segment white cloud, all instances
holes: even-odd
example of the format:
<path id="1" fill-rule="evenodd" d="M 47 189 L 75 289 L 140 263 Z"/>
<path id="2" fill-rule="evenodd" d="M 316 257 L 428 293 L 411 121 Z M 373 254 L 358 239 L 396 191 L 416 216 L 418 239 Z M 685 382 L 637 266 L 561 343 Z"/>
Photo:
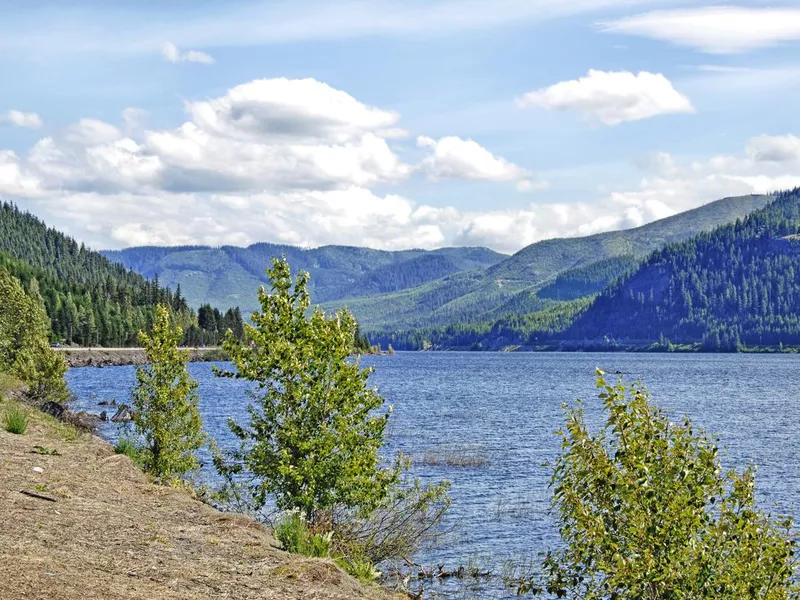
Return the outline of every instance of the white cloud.
<path id="1" fill-rule="evenodd" d="M 675 175 L 678 171 L 678 167 L 670 154 L 663 152 L 656 153 L 640 157 L 634 163 L 641 169 L 647 171 L 651 171 L 662 177 L 669 177 Z"/>
<path id="2" fill-rule="evenodd" d="M 17 154 L 9 150 L 0 150 L 0 194 L 7 194 L 12 196 L 33 197 L 39 196 L 42 192 L 40 182 L 38 178 L 26 170 Z"/>
<path id="3" fill-rule="evenodd" d="M 173 43 L 167 42 L 163 45 L 162 54 L 165 60 L 172 63 L 189 62 L 207 64 L 212 64 L 216 61 L 209 55 L 201 51 L 189 50 L 182 53 Z"/>
<path id="4" fill-rule="evenodd" d="M 800 40 L 800 8 L 754 8 L 727 6 L 669 10 L 658 10 L 601 24 L 601 29 L 606 32 L 642 36 L 660 40 L 714 54 L 728 54 L 746 52 L 787 42 Z"/>
<path id="5" fill-rule="evenodd" d="M 122 115 L 123 121 L 125 126 L 124 131 L 126 135 L 138 135 L 144 132 L 147 121 L 149 117 L 149 112 L 143 109 L 135 107 L 129 107 L 123 110 Z"/>
<path id="6" fill-rule="evenodd" d="M 556 237 L 584 236 L 602 232 L 635 227 L 685 211 L 722 198 L 751 194 L 764 194 L 800 186 L 800 156 L 795 158 L 785 149 L 799 139 L 793 136 L 771 137 L 763 136 L 750 141 L 742 156 L 717 156 L 701 161 L 685 163 L 666 153 L 657 153 L 636 162 L 654 175 L 642 179 L 637 189 L 614 191 L 596 202 L 554 203 L 535 204 L 525 209 L 466 214 L 460 216 L 455 236 L 456 243 L 486 245 L 501 251 L 512 252 L 527 244 Z M 779 149 L 768 162 L 753 149 Z"/>
<path id="7" fill-rule="evenodd" d="M 422 161 L 421 167 L 434 179 L 451 178 L 470 180 L 497 181 L 516 181 L 519 191 L 529 191 L 537 187 L 541 188 L 542 182 L 533 183 L 531 172 L 495 155 L 473 140 L 465 140 L 455 136 L 449 136 L 436 140 L 421 135 L 417 140 L 417 147 L 432 148 L 433 154 Z"/>
<path id="8" fill-rule="evenodd" d="M 752 139 L 749 143 L 747 149 L 747 154 L 753 161 L 760 162 L 783 162 L 800 161 L 800 138 L 793 135 L 777 136 L 770 136 L 764 135 Z"/>
<path id="9" fill-rule="evenodd" d="M 84 118 L 67 128 L 64 139 L 71 144 L 85 147 L 108 143 L 119 139 L 123 137 L 122 133 L 116 126 L 97 119 Z"/>
<path id="10" fill-rule="evenodd" d="M 539 185 L 528 170 L 497 156 L 474 141 L 453 136 L 434 139 L 422 136 L 416 142 L 428 154 L 416 168 L 400 159 L 413 142 L 396 142 L 400 117 L 396 113 L 364 105 L 350 95 L 313 80 L 265 80 L 234 88 L 219 98 L 187 104 L 188 121 L 173 129 L 146 130 L 137 111 L 126 111 L 118 124 L 84 118 L 58 135 L 43 137 L 24 154 L 0 149 L 0 190 L 47 220 L 96 247 L 150 244 L 245 244 L 268 241 L 314 246 L 324 244 L 352 244 L 392 249 L 478 243 L 509 252 L 546 238 L 581 235 L 640 225 L 727 195 L 765 191 L 800 182 L 800 161 L 791 159 L 796 137 L 754 138 L 741 156 L 720 156 L 687 165 L 663 152 L 637 162 L 648 174 L 637 189 L 613 192 L 600 201 L 533 203 L 521 209 L 464 211 L 453 207 L 418 204 L 403 195 L 373 188 L 408 179 L 417 169 L 439 178 L 510 182 L 525 190 Z"/>
<path id="11" fill-rule="evenodd" d="M 313 79 L 296 79 L 276 78 L 255 80 L 232 88 L 222 97 L 212 100 L 188 103 L 187 109 L 192 119 L 198 126 L 211 133 L 241 139 L 258 140 L 283 138 L 294 141 L 334 142 L 341 143 L 357 139 L 367 132 L 397 134 L 395 126 L 400 119 L 397 113 L 364 105 L 347 93 Z"/>
<path id="12" fill-rule="evenodd" d="M 12 109 L 0 116 L 0 123 L 5 123 L 17 127 L 31 129 L 38 129 L 43 126 L 43 122 L 39 115 L 33 112 L 24 112 Z"/>
<path id="13" fill-rule="evenodd" d="M 693 113 L 694 109 L 689 99 L 677 91 L 664 75 L 645 72 L 636 74 L 629 72 L 609 72 L 590 70 L 587 76 L 576 80 L 564 81 L 543 89 L 527 93 L 517 101 L 519 107 L 535 106 L 550 110 L 578 110 L 588 117 L 607 125 L 616 125 L 628 121 L 635 121 L 671 113 Z"/>

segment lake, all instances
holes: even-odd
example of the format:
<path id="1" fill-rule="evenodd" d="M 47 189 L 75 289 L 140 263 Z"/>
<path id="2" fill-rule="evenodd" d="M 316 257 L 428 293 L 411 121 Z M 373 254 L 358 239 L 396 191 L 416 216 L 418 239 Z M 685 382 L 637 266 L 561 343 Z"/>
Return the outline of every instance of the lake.
<path id="1" fill-rule="evenodd" d="M 376 367 L 371 380 L 395 410 L 389 426 L 389 453 L 400 449 L 417 461 L 414 470 L 421 477 L 433 480 L 446 479 L 452 482 L 453 509 L 450 516 L 457 528 L 447 548 L 422 558 L 427 562 L 455 566 L 473 556 L 498 564 L 506 557 L 532 556 L 558 542 L 550 516 L 549 468 L 561 445 L 555 432 L 563 422 L 562 403 L 584 398 L 589 421 L 598 424 L 601 406 L 594 385 L 594 367 L 623 372 L 627 380 L 642 380 L 660 406 L 674 419 L 687 415 L 721 440 L 724 468 L 741 468 L 751 463 L 758 466 L 757 488 L 763 506 L 796 515 L 800 492 L 798 417 L 800 382 L 800 355 L 775 355 L 497 353 L 399 353 L 393 356 L 364 356 L 362 364 Z M 235 442 L 225 426 L 229 416 L 244 421 L 248 387 L 242 382 L 215 378 L 208 363 L 193 363 L 189 370 L 199 383 L 201 410 L 206 429 L 223 448 Z M 76 368 L 68 372 L 69 385 L 77 398 L 75 409 L 99 413 L 101 400 L 129 401 L 135 372 L 133 367 Z M 472 466 L 452 467 L 435 458 L 455 451 L 478 458 Z M 116 437 L 116 425 L 106 424 L 100 433 L 109 439 Z"/>

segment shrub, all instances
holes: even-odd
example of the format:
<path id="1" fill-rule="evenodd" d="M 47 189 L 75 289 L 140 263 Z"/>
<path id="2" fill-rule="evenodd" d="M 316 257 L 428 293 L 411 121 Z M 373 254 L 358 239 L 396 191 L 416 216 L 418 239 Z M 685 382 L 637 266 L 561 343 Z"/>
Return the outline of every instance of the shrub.
<path id="1" fill-rule="evenodd" d="M 27 412 L 16 406 L 11 406 L 6 409 L 3 418 L 3 425 L 5 430 L 10 433 L 21 435 L 27 430 L 28 422 Z"/>
<path id="2" fill-rule="evenodd" d="M 329 317 L 317 308 L 309 314 L 308 273 L 300 273 L 293 282 L 288 262 L 276 259 L 268 271 L 271 289 L 258 292 L 261 310 L 252 315 L 253 325 L 246 325 L 243 340 L 229 334 L 223 346 L 237 369 L 233 372 L 215 371 L 218 375 L 248 380 L 257 385 L 248 425 L 228 421 L 241 446 L 226 456 L 216 455 L 215 463 L 237 508 L 258 515 L 271 499 L 280 510 L 297 512 L 314 534 L 330 534 L 337 555 L 353 564 L 366 561 L 373 565 L 385 559 L 407 557 L 439 529 L 449 501 L 446 484 L 425 486 L 405 476 L 411 463 L 401 455 L 388 465 L 380 454 L 391 407 L 383 409 L 384 399 L 368 385 L 369 369 L 361 369 L 357 357 L 352 357 L 356 328 L 354 317 L 346 310 Z"/>
<path id="3" fill-rule="evenodd" d="M 63 403 L 68 400 L 69 394 L 64 377 L 67 367 L 63 357 L 52 349 L 49 345 L 50 322 L 40 297 L 36 298 L 28 295 L 18 280 L 12 276 L 4 269 L 0 268 L 0 355 L 0 370 L 21 379 L 28 387 L 28 395 L 39 401 L 52 401 Z"/>
<path id="4" fill-rule="evenodd" d="M 794 584 L 794 545 L 791 519 L 775 519 L 758 511 L 754 498 L 755 482 L 753 469 L 723 474 L 716 445 L 704 432 L 694 429 L 689 419 L 674 424 L 654 406 L 641 386 L 608 385 L 599 370 L 597 383 L 607 416 L 604 427 L 595 436 L 589 432 L 580 406 L 567 412 L 566 428 L 561 432 L 563 452 L 555 466 L 553 478 L 554 504 L 564 548 L 550 553 L 545 563 L 547 589 L 561 597 L 639 599 L 687 598 L 698 599 L 782 599 L 798 597 Z"/>
<path id="5" fill-rule="evenodd" d="M 172 325 L 169 308 L 159 305 L 151 334 L 139 333 L 139 341 L 146 351 L 147 366 L 137 368 L 137 382 L 133 394 L 134 426 L 145 442 L 139 454 L 144 469 L 163 483 L 174 482 L 199 466 L 195 451 L 206 441 L 198 408 L 197 383 L 190 377 L 187 369 L 188 353 L 177 349 L 182 336 L 182 328 Z"/>
<path id="6" fill-rule="evenodd" d="M 241 441 L 241 449 L 233 452 L 227 464 L 217 463 L 228 478 L 241 474 L 247 476 L 252 507 L 258 511 L 272 495 L 279 510 L 299 510 L 310 523 L 336 506 L 372 510 L 383 501 L 400 474 L 396 467 L 382 467 L 379 453 L 391 408 L 378 415 L 384 399 L 366 385 L 370 370 L 360 368 L 357 360 L 351 360 L 356 323 L 351 314 L 345 310 L 328 319 L 318 307 L 309 315 L 308 274 L 301 272 L 293 284 L 288 262 L 275 259 L 269 273 L 271 293 L 259 290 L 260 311 L 252 315 L 253 326 L 245 325 L 245 343 L 229 335 L 222 346 L 236 367 L 236 373 L 217 371 L 218 375 L 246 379 L 256 383 L 258 408 L 251 407 L 249 427 L 230 421 L 231 430 Z"/>

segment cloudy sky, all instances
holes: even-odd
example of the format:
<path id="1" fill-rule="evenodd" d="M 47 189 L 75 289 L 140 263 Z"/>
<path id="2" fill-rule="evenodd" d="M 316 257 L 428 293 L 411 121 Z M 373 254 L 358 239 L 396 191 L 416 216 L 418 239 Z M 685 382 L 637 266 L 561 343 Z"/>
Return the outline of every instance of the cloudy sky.
<path id="1" fill-rule="evenodd" d="M 539 240 L 636 226 L 727 196 L 800 186 L 800 0 L 741 0 L 738 4 L 673 0 L 275 0 L 260 1 L 155 0 L 53 2 L 0 0 L 0 194 L 97 249 L 141 245 L 286 243 L 309 246 L 344 244 L 390 249 L 482 244 L 507 253 Z"/>

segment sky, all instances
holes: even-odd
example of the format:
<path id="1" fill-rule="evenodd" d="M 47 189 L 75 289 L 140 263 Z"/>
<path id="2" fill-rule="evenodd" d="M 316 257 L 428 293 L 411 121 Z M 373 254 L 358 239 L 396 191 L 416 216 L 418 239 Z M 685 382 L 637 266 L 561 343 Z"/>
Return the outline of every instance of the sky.
<path id="1" fill-rule="evenodd" d="M 486 246 L 509 254 L 539 240 L 634 227 L 728 196 L 769 192 L 800 185 L 800 0 L 755 0 L 727 3 L 687 0 L 240 0 L 0 1 L 0 195 L 98 250 L 144 245 L 284 243 L 310 247 L 336 243 L 385 249 Z"/>

